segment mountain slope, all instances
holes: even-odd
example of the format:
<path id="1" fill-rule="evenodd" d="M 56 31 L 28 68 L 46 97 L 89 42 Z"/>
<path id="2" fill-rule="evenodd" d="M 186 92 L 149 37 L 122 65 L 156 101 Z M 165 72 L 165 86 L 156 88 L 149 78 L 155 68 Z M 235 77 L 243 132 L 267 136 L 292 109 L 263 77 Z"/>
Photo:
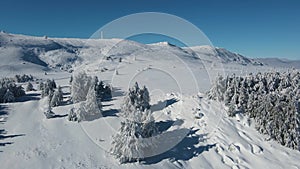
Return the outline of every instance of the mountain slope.
<path id="1" fill-rule="evenodd" d="M 145 45 L 131 41 L 116 39 L 84 40 L 80 39 L 31 37 L 27 36 L 6 34 L 2 33 L 0 37 L 1 76 L 5 76 L 29 72 L 43 80 L 53 79 L 62 87 L 65 104 L 52 109 L 57 114 L 56 118 L 46 119 L 43 113 L 48 100 L 40 98 L 41 91 L 31 91 L 17 102 L 0 104 L 0 163 L 2 168 L 9 168 L 13 169 L 28 168 L 36 169 L 41 168 L 98 168 L 175 168 L 262 168 L 266 166 L 273 168 L 300 168 L 299 160 L 300 152 L 284 147 L 273 141 L 268 141 L 266 137 L 257 132 L 253 122 L 245 116 L 228 117 L 224 105 L 218 102 L 206 99 L 204 94 L 211 86 L 211 82 L 218 73 L 237 73 L 245 75 L 250 72 L 263 71 L 268 71 L 271 67 L 265 65 L 257 66 L 254 61 L 222 49 L 205 46 L 186 48 L 182 48 L 166 43 Z M 157 147 L 160 153 L 155 156 L 137 162 L 120 165 L 109 151 L 113 137 L 121 125 L 122 118 L 119 113 L 125 94 L 136 81 L 148 87 L 151 100 L 151 108 L 156 124 L 161 132 L 161 139 Z M 68 121 L 67 114 L 74 105 L 68 101 L 70 94 L 70 87 L 69 82 L 71 74 L 51 67 L 64 68 L 64 65 L 71 65 L 65 70 L 84 71 L 91 75 L 97 75 L 99 79 L 109 83 L 113 86 L 112 100 L 102 102 L 103 108 L 103 116 L 79 123 Z M 222 63 L 223 67 L 214 66 L 218 60 Z M 28 51 L 33 51 L 32 57 L 25 55 Z M 39 84 L 33 83 L 35 90 Z M 43 71 L 49 71 L 45 75 Z"/>
<path id="2" fill-rule="evenodd" d="M 0 57 L 5 58 L 9 56 L 17 62 L 22 61 L 44 67 L 60 67 L 67 68 L 73 66 L 77 61 L 79 62 L 85 59 L 88 60 L 91 58 L 107 56 L 114 57 L 122 57 L 141 53 L 152 52 L 171 51 L 179 57 L 185 57 L 202 58 L 212 62 L 216 57 L 220 59 L 225 63 L 234 63 L 246 65 L 249 64 L 259 65 L 262 63 L 256 62 L 241 55 L 230 52 L 225 49 L 203 46 L 187 48 L 182 48 L 166 43 L 162 43 L 147 45 L 140 44 L 136 42 L 126 40 L 114 39 L 78 39 L 58 38 L 36 37 L 10 34 L 1 32 L 0 35 L 0 46 L 1 50 Z"/>

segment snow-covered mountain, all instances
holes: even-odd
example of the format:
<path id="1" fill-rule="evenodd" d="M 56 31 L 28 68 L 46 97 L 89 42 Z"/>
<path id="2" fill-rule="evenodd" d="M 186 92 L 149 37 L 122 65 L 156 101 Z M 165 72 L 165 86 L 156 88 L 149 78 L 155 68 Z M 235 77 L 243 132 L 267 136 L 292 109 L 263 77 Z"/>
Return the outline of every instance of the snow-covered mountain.
<path id="1" fill-rule="evenodd" d="M 27 91 L 26 96 L 17 99 L 17 103 L 0 103 L 0 160 L 1 168 L 10 168 L 14 169 L 25 168 L 138 168 L 259 168 L 267 167 L 272 168 L 300 168 L 299 160 L 300 152 L 283 146 L 261 134 L 255 128 L 255 122 L 247 117 L 239 114 L 233 117 L 226 115 L 227 107 L 221 103 L 204 97 L 218 74 L 236 74 L 243 75 L 260 71 L 284 71 L 292 67 L 292 63 L 296 66 L 298 62 L 286 62 L 291 64 L 282 64 L 282 60 L 266 61 L 259 59 L 251 59 L 224 49 L 208 46 L 180 47 L 164 42 L 145 45 L 133 41 L 118 39 L 80 39 L 36 37 L 10 34 L 1 32 L 0 37 L 0 77 L 11 77 L 17 74 L 32 74 L 37 81 L 32 83 L 35 91 Z M 135 81 L 149 89 L 151 110 L 162 135 L 158 148 L 161 153 L 139 162 L 124 164 L 120 165 L 116 159 L 108 152 L 112 142 L 112 137 L 120 127 L 122 119 L 119 115 L 125 94 Z M 69 101 L 70 95 L 70 76 L 84 70 L 89 75 L 97 75 L 99 79 L 113 86 L 112 99 L 102 102 L 103 116 L 78 123 L 69 121 L 67 115 L 74 105 Z M 51 119 L 46 119 L 43 113 L 47 100 L 42 98 L 37 82 L 53 79 L 62 88 L 64 104 L 52 109 L 56 116 Z M 189 130 L 182 138 L 182 132 Z M 25 87 L 26 83 L 18 83 Z"/>
<path id="2" fill-rule="evenodd" d="M 245 57 L 239 54 L 233 53 L 225 49 L 208 46 L 200 46 L 188 48 L 181 48 L 166 42 L 161 42 L 156 44 L 146 45 L 131 41 L 116 39 L 84 39 L 58 38 L 38 37 L 11 34 L 0 32 L 0 55 L 2 62 L 0 69 L 4 69 L 9 65 L 13 69 L 26 69 L 33 66 L 38 68 L 45 69 L 48 67 L 60 67 L 67 69 L 71 67 L 75 64 L 79 64 L 84 60 L 91 57 L 99 57 L 103 56 L 118 57 L 125 57 L 131 55 L 137 55 L 147 53 L 157 53 L 157 55 L 166 51 L 171 52 L 179 57 L 188 57 L 196 59 L 200 58 L 205 61 L 212 62 L 217 59 L 221 60 L 224 63 L 233 63 L 245 65 L 262 65 L 262 63 Z M 11 64 L 6 64 L 6 60 Z"/>
<path id="3" fill-rule="evenodd" d="M 300 67 L 300 60 L 292 60 L 276 58 L 257 58 L 259 59 L 254 59 L 264 64 L 265 65 L 266 65 L 274 67 L 288 67 L 295 68 L 299 69 Z"/>

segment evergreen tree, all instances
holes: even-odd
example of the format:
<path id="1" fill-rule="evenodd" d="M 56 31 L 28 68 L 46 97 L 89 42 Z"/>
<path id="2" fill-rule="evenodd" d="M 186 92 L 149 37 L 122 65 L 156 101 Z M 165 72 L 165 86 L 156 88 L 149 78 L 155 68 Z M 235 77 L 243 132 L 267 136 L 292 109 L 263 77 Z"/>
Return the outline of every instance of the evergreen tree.
<path id="1" fill-rule="evenodd" d="M 76 104 L 75 107 L 70 110 L 68 118 L 71 121 L 78 121 L 78 122 L 86 120 L 89 116 L 90 117 L 98 115 L 101 115 L 102 111 L 102 107 L 101 103 L 99 99 L 97 99 L 95 90 L 93 86 L 94 86 L 93 84 L 90 88 L 86 97 L 87 97 L 86 101 L 81 102 Z"/>
<path id="2" fill-rule="evenodd" d="M 90 87 L 91 86 L 92 78 L 89 76 L 84 72 L 81 72 L 74 76 L 71 87 L 71 93 L 73 102 L 76 103 L 83 101 L 87 100 L 86 99 L 87 94 Z"/>
<path id="3" fill-rule="evenodd" d="M 33 87 L 32 83 L 28 82 L 27 86 L 26 87 L 26 91 L 33 91 L 34 90 Z"/>
<path id="4" fill-rule="evenodd" d="M 41 92 L 44 88 L 44 84 L 45 83 L 41 82 L 39 84 L 39 90 L 41 90 Z"/>
<path id="5" fill-rule="evenodd" d="M 47 103 L 47 107 L 45 111 L 44 110 L 44 115 L 45 115 L 47 119 L 53 118 L 55 115 L 56 114 L 52 111 L 51 102 L 50 104 L 51 100 L 51 99 L 49 96 L 47 99 L 46 97 Z"/>
<path id="6" fill-rule="evenodd" d="M 148 146 L 154 144 L 154 143 L 146 139 L 156 135 L 158 132 L 154 119 L 151 112 L 149 103 L 150 99 L 147 87 L 143 87 L 141 90 L 136 82 L 135 85 L 130 89 L 127 95 L 124 100 L 121 110 L 121 114 L 126 118 L 125 121 L 121 122 L 121 127 L 118 132 L 113 138 L 112 147 L 110 151 L 119 161 L 121 163 L 129 162 L 138 160 L 144 158 L 144 150 L 146 150 Z"/>
<path id="7" fill-rule="evenodd" d="M 14 94 L 8 89 L 7 90 L 3 97 L 3 102 L 6 103 L 10 102 L 14 102 L 15 100 Z"/>
<path id="8" fill-rule="evenodd" d="M 50 96 L 49 96 L 51 99 L 51 103 L 50 103 L 52 107 L 58 106 L 62 104 L 63 98 L 63 96 L 60 86 L 59 86 L 58 90 L 54 92 L 52 97 Z"/>
<path id="9" fill-rule="evenodd" d="M 101 111 L 102 107 L 101 102 L 99 102 L 96 96 L 96 93 L 93 87 L 90 87 L 90 88 L 87 95 L 87 99 L 84 106 L 86 114 L 91 116 L 93 115 L 97 115 L 102 113 Z"/>
<path id="10" fill-rule="evenodd" d="M 285 146 L 295 149 L 299 149 L 299 138 L 300 134 L 299 129 L 299 107 L 297 110 L 300 94 L 300 73 L 295 70 L 283 73 L 275 72 L 257 73 L 256 75 L 250 74 L 245 77 L 239 77 L 234 75 L 228 76 L 225 78 L 218 77 L 216 84 L 220 84 L 218 85 L 214 85 L 208 94 L 209 98 L 221 101 L 223 101 L 228 108 L 228 115 L 232 117 L 235 113 L 240 112 L 247 114 L 250 118 L 254 118 L 256 129 L 261 133 L 269 135 L 271 139 L 273 139 Z M 226 91 L 222 93 L 220 85 L 224 80 L 226 84 Z"/>

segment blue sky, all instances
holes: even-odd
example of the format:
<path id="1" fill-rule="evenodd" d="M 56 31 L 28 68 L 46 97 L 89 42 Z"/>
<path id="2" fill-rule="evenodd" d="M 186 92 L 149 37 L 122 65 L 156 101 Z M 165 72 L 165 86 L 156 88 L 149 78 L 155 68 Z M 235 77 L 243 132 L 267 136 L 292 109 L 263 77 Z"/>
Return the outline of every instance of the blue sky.
<path id="1" fill-rule="evenodd" d="M 185 19 L 197 26 L 205 33 L 215 46 L 223 47 L 250 57 L 278 57 L 294 59 L 300 59 L 300 51 L 298 46 L 300 45 L 300 1 L 294 0 L 279 1 L 275 0 L 254 0 L 250 1 L 232 0 L 192 0 L 188 1 L 180 0 L 110 0 L 103 1 L 99 0 L 80 0 L 76 1 L 56 0 L 47 1 L 39 0 L 1 0 L 0 5 L 0 29 L 8 32 L 40 36 L 47 35 L 50 37 L 69 37 L 88 38 L 99 28 L 113 20 L 126 15 L 141 12 L 162 12 L 172 14 Z M 140 36 L 138 41 L 143 41 Z M 159 42 L 159 39 L 152 38 Z M 146 39 L 145 42 L 150 41 Z"/>

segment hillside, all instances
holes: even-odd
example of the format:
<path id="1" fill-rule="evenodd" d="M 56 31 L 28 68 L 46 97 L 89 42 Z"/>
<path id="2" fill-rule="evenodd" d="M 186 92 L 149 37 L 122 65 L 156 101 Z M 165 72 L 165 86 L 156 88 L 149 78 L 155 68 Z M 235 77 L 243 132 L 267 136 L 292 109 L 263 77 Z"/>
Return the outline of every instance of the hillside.
<path id="1" fill-rule="evenodd" d="M 146 45 L 132 41 L 117 39 L 77 39 L 37 37 L 0 33 L 0 65 L 1 77 L 12 77 L 17 74 L 32 74 L 36 80 L 32 82 L 36 91 L 27 91 L 25 96 L 19 98 L 14 103 L 0 103 L 0 160 L 1 168 L 9 168 L 13 169 L 26 168 L 36 169 L 41 168 L 148 168 L 262 168 L 299 168 L 300 152 L 283 146 L 256 131 L 254 121 L 243 115 L 237 115 L 231 118 L 226 114 L 228 108 L 222 103 L 208 99 L 205 94 L 211 87 L 218 74 L 233 74 L 244 75 L 251 73 L 270 71 L 285 71 L 292 68 L 291 64 L 276 64 L 282 61 L 266 62 L 262 60 L 251 59 L 224 49 L 207 46 L 201 46 L 186 48 L 178 47 L 165 42 Z M 147 86 L 150 96 L 150 108 L 160 132 L 159 139 L 148 157 L 138 162 L 120 164 L 109 151 L 112 145 L 112 138 L 120 127 L 124 119 L 120 114 L 120 109 L 129 87 L 133 86 L 135 82 Z M 103 109 L 102 116 L 79 122 L 69 121 L 68 114 L 74 105 L 70 100 L 70 76 L 84 71 L 89 75 L 96 75 L 100 79 L 112 86 L 112 99 L 102 101 Z M 46 99 L 41 97 L 42 92 L 38 88 L 40 82 L 51 78 L 62 87 L 64 104 L 52 108 L 56 118 L 46 119 L 44 113 Z M 25 88 L 28 83 L 17 83 Z"/>

